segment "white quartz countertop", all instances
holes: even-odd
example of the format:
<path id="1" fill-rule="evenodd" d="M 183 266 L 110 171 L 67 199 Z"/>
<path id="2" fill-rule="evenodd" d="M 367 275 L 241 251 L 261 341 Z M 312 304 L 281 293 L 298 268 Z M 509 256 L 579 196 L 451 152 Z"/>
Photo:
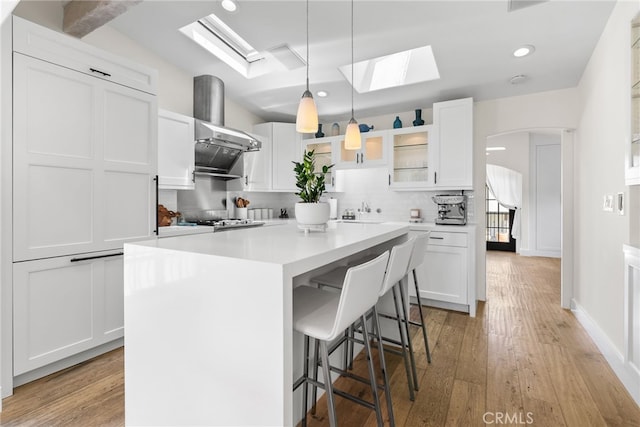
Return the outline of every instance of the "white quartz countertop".
<path id="1" fill-rule="evenodd" d="M 315 258 L 317 262 L 328 263 L 408 233 L 410 226 L 406 223 L 360 224 L 330 223 L 325 232 L 313 231 L 306 233 L 298 228 L 294 221 L 288 221 L 280 226 L 266 226 L 215 233 L 201 234 L 159 239 L 132 243 L 129 245 L 150 247 L 167 250 L 285 265 Z"/>

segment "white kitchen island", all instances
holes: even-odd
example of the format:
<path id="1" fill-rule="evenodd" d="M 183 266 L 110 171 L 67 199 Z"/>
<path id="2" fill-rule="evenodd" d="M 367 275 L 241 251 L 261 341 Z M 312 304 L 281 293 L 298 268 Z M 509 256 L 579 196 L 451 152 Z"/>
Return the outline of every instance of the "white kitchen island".
<path id="1" fill-rule="evenodd" d="M 406 239 L 410 227 L 399 224 L 330 224 L 326 232 L 303 233 L 293 222 L 285 225 L 159 239 L 125 245 L 125 416 L 127 425 L 257 425 L 293 425 L 295 421 L 292 388 L 294 377 L 294 350 L 292 324 L 292 288 L 307 282 L 308 278 L 368 252 L 381 252 Z"/>

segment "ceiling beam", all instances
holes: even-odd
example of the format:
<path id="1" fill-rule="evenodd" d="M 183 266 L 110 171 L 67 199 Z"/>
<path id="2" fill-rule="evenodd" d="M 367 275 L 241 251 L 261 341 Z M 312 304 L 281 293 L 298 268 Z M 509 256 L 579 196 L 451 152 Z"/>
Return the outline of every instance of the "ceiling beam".
<path id="1" fill-rule="evenodd" d="M 64 9 L 63 28 L 64 32 L 79 38 L 81 38 L 110 21 L 114 18 L 125 12 L 131 7 L 143 0 L 72 0 L 65 4 Z"/>

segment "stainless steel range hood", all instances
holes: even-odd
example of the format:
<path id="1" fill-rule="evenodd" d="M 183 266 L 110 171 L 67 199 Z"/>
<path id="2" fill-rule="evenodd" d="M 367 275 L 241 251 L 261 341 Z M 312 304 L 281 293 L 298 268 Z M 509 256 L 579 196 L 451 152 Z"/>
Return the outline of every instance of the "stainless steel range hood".
<path id="1" fill-rule="evenodd" d="M 195 170 L 196 174 L 204 174 L 223 179 L 239 178 L 239 176 L 228 174 L 231 169 L 241 157 L 243 152 L 260 150 L 262 143 L 252 136 L 239 130 L 224 127 L 224 84 L 219 78 L 209 75 L 202 75 L 194 78 L 194 108 L 195 128 Z"/>

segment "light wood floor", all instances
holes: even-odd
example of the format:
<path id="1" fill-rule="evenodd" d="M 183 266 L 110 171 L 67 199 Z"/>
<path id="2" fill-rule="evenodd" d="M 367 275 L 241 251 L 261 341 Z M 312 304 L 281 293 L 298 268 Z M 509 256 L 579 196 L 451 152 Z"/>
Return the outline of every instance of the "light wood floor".
<path id="1" fill-rule="evenodd" d="M 487 256 L 488 302 L 480 305 L 477 317 L 473 319 L 464 314 L 429 308 L 426 313 L 433 358 L 431 365 L 427 363 L 418 329 L 414 338 L 421 386 L 414 402 L 409 402 L 404 370 L 398 357 L 388 356 L 395 416 L 397 426 L 464 426 L 484 425 L 483 416 L 490 425 L 584 426 L 640 426 L 640 410 L 617 379 L 597 348 L 571 313 L 559 307 L 559 260 L 545 258 L 519 257 L 512 254 L 489 252 Z M 0 424 L 19 426 L 120 426 L 124 425 L 123 353 L 120 349 L 85 363 L 18 388 L 13 396 L 4 400 Z M 375 417 L 372 411 L 337 397 L 339 422 L 346 427 L 375 426 Z M 310 426 L 328 425 L 325 401 L 321 398 L 315 415 L 308 418 Z M 369 399 L 369 389 L 346 379 L 338 379 L 338 386 Z M 354 368 L 366 375 L 365 365 L 360 355 Z"/>

